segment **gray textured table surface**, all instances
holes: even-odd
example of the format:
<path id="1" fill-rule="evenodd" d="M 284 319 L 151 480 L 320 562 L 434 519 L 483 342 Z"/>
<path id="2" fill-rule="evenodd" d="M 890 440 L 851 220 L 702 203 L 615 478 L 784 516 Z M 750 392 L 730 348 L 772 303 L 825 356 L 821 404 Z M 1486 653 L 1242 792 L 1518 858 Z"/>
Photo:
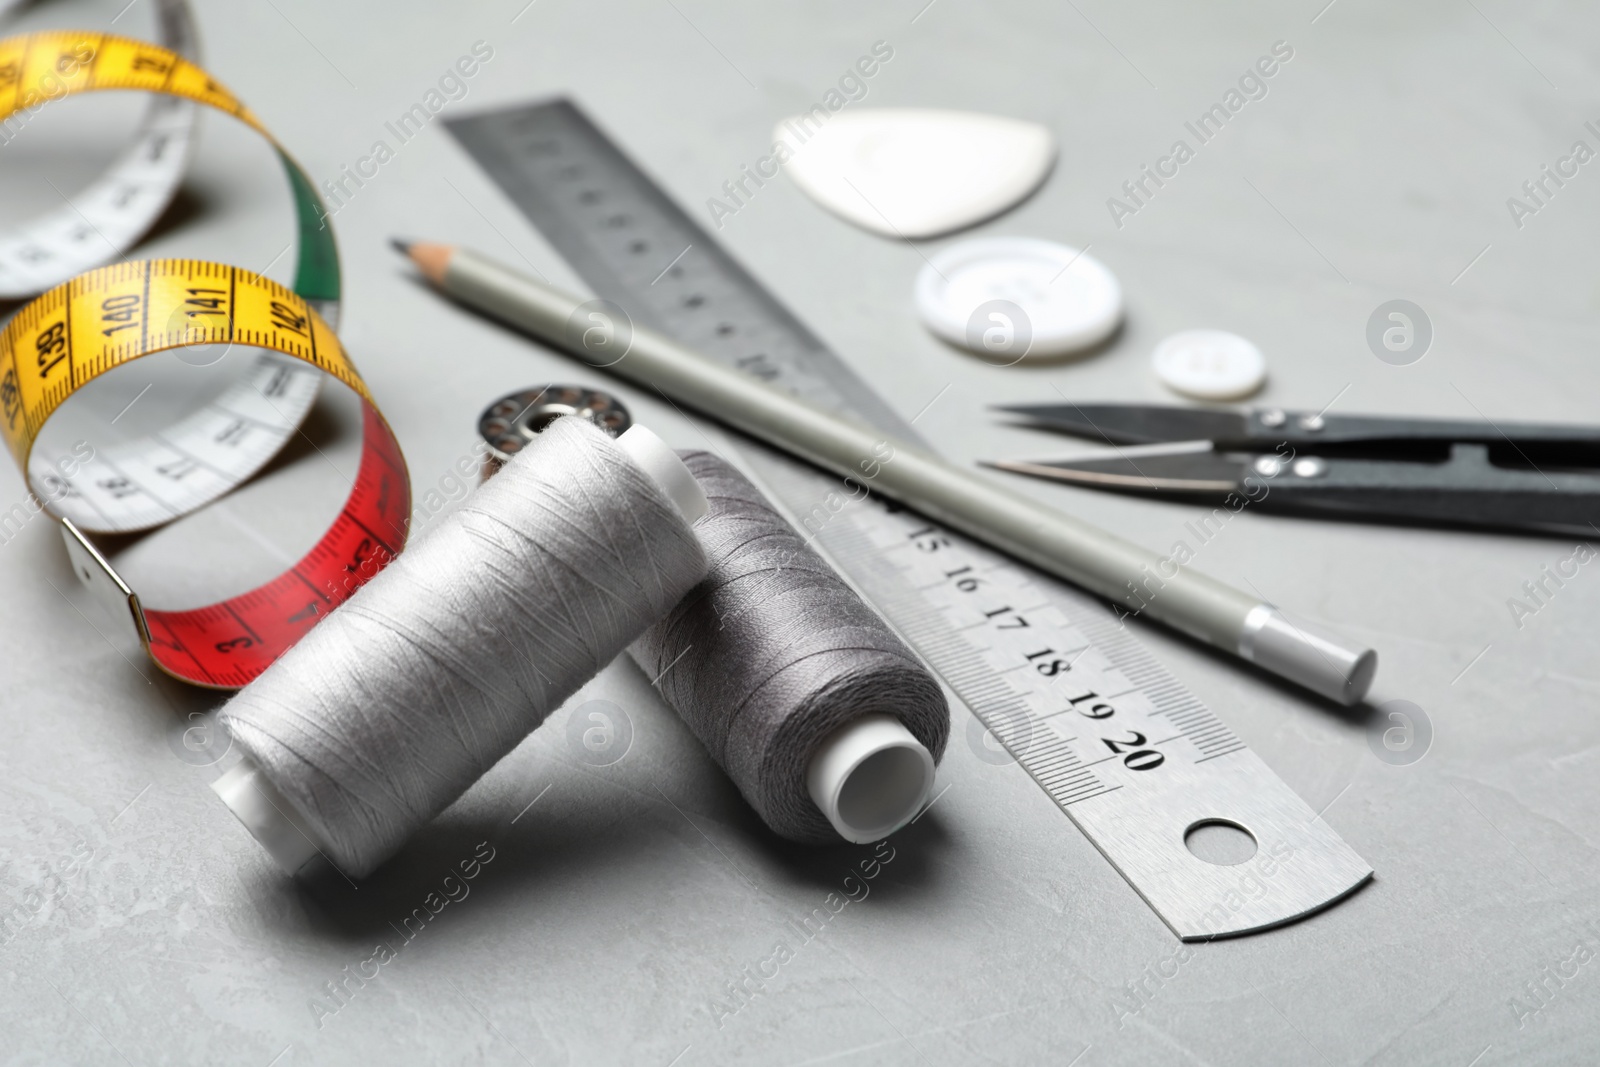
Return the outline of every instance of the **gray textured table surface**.
<path id="1" fill-rule="evenodd" d="M 1600 584 L 1590 564 L 1519 621 L 1507 603 L 1574 548 L 1556 539 L 1310 522 L 1247 513 L 1201 551 L 1196 565 L 1381 649 L 1378 700 L 1413 700 L 1432 722 L 1431 750 L 1407 766 L 1374 758 L 1368 719 L 1340 715 L 1154 628 L 1143 638 L 1377 870 L 1375 882 L 1336 908 L 1276 932 L 1181 950 L 1169 931 L 1020 769 L 977 759 L 959 707 L 934 809 L 893 840 L 871 882 L 845 880 L 872 848 L 801 850 L 774 841 L 632 666 L 616 664 L 573 701 L 610 700 L 632 724 L 631 749 L 609 767 L 584 762 L 564 709 L 368 883 L 289 883 L 206 788 L 220 767 L 180 758 L 185 717 L 219 701 L 154 674 L 73 586 L 55 530 L 37 520 L 1 546 L 0 888 L 11 916 L 0 946 L 0 1059 L 17 1063 L 878 1063 L 1576 1063 L 1600 1058 L 1600 906 L 1596 906 L 1600 678 L 1593 653 Z M 626 3 L 213 1 L 198 5 L 208 68 L 235 89 L 319 180 L 354 162 L 479 39 L 494 52 L 449 113 L 571 92 L 691 209 L 765 151 L 774 119 L 815 103 L 876 40 L 894 48 L 863 104 L 965 107 L 1045 122 L 1061 140 L 1060 165 L 1037 197 L 979 231 L 1089 243 L 1127 288 L 1129 326 L 1110 349 L 1078 365 L 995 369 L 934 342 L 913 318 L 910 285 L 925 253 L 837 222 L 780 179 L 727 221 L 719 236 L 902 411 L 912 415 L 951 382 L 920 423 L 957 460 L 1051 451 L 1057 443 L 994 425 L 985 404 L 1054 397 L 1163 401 L 1146 356 L 1166 331 L 1208 325 L 1251 336 L 1272 361 L 1266 401 L 1343 411 L 1580 421 L 1594 418 L 1598 176 L 1586 165 L 1518 227 L 1506 201 L 1581 140 L 1599 149 L 1600 14 L 1575 2 L 1159 3 Z M 398 151 L 336 216 L 349 286 L 342 335 L 398 432 L 420 493 L 468 450 L 476 412 L 502 391 L 575 374 L 567 362 L 422 294 L 383 244 L 393 231 L 455 239 L 578 283 L 436 123 Z M 332 467 L 304 454 L 212 516 L 142 544 L 128 559 L 143 587 L 183 601 L 196 574 L 273 574 L 272 545 L 292 556 L 331 509 L 352 442 L 333 417 L 319 430 Z M 288 198 L 261 142 L 212 115 L 182 211 L 143 251 L 266 265 L 289 237 Z M 1119 230 L 1105 204 L 1279 40 L 1294 55 L 1232 122 Z M 38 178 L 87 178 L 85 131 L 116 116 L 73 101 L 0 158 L 7 219 L 52 199 Z M 1039 486 L 1034 491 L 1155 549 L 1166 550 L 1191 514 L 1183 507 Z M 1364 324 L 1377 304 L 1403 296 L 1427 309 L 1437 337 L 1420 363 L 1391 367 L 1367 350 Z M 475 850 L 494 857 L 418 934 L 401 926 Z M 37 4 L 27 25 L 108 25 L 122 1 Z M 701 433 L 660 402 L 623 388 L 637 415 L 683 446 Z M 834 893 L 850 899 L 809 942 L 796 925 Z M 792 950 L 774 978 L 752 979 L 780 941 Z M 21 500 L 22 479 L 4 466 L 0 501 Z M 148 0 L 116 25 L 147 33 Z"/>

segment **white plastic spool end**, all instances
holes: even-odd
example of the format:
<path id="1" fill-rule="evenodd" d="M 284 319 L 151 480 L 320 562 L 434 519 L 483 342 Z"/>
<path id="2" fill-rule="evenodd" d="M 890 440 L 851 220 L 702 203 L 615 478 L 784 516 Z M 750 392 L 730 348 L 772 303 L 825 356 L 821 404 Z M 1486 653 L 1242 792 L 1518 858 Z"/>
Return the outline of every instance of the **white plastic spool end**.
<path id="1" fill-rule="evenodd" d="M 930 794 L 936 772 L 932 755 L 895 717 L 874 713 L 856 720 L 831 734 L 813 755 L 808 768 L 807 783 L 811 798 L 841 836 L 852 843 L 872 843 L 888 836 L 914 818 Z"/>
<path id="2" fill-rule="evenodd" d="M 619 436 L 615 442 L 667 493 L 687 522 L 692 524 L 707 513 L 709 504 L 703 489 L 675 451 L 649 429 L 636 424 Z"/>
<path id="3" fill-rule="evenodd" d="M 211 784 L 212 788 L 225 804 L 281 867 L 292 877 L 323 850 L 316 835 L 297 815 L 293 807 L 272 784 L 254 761 L 246 757 Z"/>

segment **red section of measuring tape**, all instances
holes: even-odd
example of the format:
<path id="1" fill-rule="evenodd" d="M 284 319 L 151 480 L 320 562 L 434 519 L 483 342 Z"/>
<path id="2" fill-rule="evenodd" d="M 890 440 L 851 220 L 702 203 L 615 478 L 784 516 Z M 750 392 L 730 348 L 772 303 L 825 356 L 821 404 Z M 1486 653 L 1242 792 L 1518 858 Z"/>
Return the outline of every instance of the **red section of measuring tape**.
<path id="1" fill-rule="evenodd" d="M 363 450 L 359 470 L 344 508 L 319 543 L 291 570 L 259 588 L 221 603 L 186 611 L 145 611 L 151 654 L 162 669 L 180 679 L 209 687 L 236 688 L 248 684 L 313 626 L 386 565 L 403 547 L 411 506 L 409 481 L 399 447 L 389 427 L 370 404 L 364 403 Z"/>

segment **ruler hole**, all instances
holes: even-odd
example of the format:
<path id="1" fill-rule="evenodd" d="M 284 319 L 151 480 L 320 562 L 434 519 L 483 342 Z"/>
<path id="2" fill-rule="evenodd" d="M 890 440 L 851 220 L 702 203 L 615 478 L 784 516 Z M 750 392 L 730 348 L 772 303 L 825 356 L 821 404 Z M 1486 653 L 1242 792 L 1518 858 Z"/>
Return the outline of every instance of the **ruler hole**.
<path id="1" fill-rule="evenodd" d="M 1192 824 L 1185 833 L 1184 840 L 1189 851 L 1202 861 L 1216 865 L 1233 866 L 1249 861 L 1257 852 L 1257 841 L 1245 827 L 1233 821 L 1221 819 L 1205 819 Z"/>

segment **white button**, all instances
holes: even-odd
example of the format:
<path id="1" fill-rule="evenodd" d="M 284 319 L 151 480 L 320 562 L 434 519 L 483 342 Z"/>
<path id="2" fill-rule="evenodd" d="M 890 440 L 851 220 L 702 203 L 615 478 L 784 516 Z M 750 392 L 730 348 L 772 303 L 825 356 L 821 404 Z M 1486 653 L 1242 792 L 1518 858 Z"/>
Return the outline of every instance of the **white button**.
<path id="1" fill-rule="evenodd" d="M 916 306 L 927 328 L 946 341 L 977 353 L 991 363 L 1007 366 L 1023 360 L 1057 357 L 1094 346 L 1111 335 L 1122 319 L 1122 293 L 1115 276 L 1099 261 L 1075 248 L 1031 238 L 979 238 L 958 242 L 938 252 L 920 272 L 915 287 Z"/>
<path id="2" fill-rule="evenodd" d="M 1171 335 L 1159 343 L 1153 353 L 1154 369 L 1164 385 L 1183 395 L 1202 400 L 1232 400 L 1244 398 L 1258 391 L 1265 382 L 1267 374 L 1266 361 L 1260 350 L 1248 340 L 1226 331 L 1201 329 L 1184 331 Z"/>

